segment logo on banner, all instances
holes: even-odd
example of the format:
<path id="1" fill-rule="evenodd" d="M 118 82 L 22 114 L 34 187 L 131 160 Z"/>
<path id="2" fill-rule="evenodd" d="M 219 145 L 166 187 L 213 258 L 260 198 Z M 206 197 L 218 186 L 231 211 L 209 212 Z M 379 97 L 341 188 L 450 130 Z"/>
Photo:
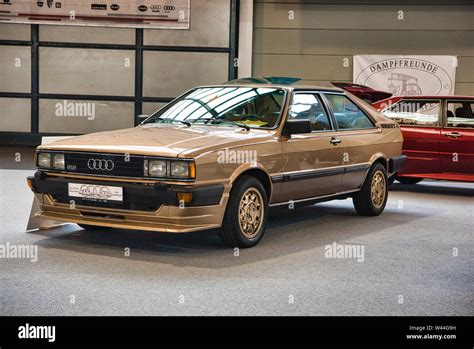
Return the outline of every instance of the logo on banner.
<path id="1" fill-rule="evenodd" d="M 449 95 L 454 93 L 454 86 L 455 66 L 451 56 L 442 57 L 443 61 L 437 64 L 435 59 L 429 61 L 429 57 L 415 57 L 407 56 L 403 57 L 389 56 L 354 56 L 354 83 L 365 85 L 397 95 Z M 447 64 L 446 57 L 450 60 L 451 65 Z"/>

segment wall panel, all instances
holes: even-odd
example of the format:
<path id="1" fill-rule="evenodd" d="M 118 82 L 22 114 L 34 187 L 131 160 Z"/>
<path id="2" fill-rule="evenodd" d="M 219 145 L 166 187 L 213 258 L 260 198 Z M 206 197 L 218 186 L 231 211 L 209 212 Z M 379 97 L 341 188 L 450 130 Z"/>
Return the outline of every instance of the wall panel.
<path id="1" fill-rule="evenodd" d="M 40 28 L 40 41 L 57 42 L 82 43 L 122 44 L 135 44 L 135 30 L 126 28 L 115 28 L 93 27 L 56 26 L 50 25 L 42 25 Z"/>
<path id="2" fill-rule="evenodd" d="M 467 56 L 474 56 L 474 31 L 397 31 L 343 30 L 301 30 L 271 29 L 254 29 L 254 54 L 266 53 L 285 54 L 302 54 L 319 55 L 324 54 L 331 55 L 376 54 L 453 54 Z"/>
<path id="3" fill-rule="evenodd" d="M 215 47 L 229 47 L 229 30 L 230 12 L 229 1 L 224 0 L 215 0 L 197 1 L 193 0 L 191 3 L 191 15 L 190 30 L 158 30 L 148 29 L 144 30 L 144 45 L 151 45 L 186 46 Z"/>
<path id="4" fill-rule="evenodd" d="M 31 112 L 31 103 L 29 99 L 25 98 L 8 98 L 2 97 L 0 100 L 0 132 L 30 132 L 31 125 L 30 124 L 31 120 L 30 116 Z"/>
<path id="5" fill-rule="evenodd" d="M 328 2 L 315 0 L 295 1 L 257 0 L 255 4 L 253 50 L 253 76 L 284 75 L 302 77 L 307 83 L 314 82 L 326 85 L 331 81 L 352 81 L 352 58 L 356 54 L 458 55 L 458 63 L 455 93 L 472 94 L 474 83 L 474 5 L 471 1 L 443 1 L 439 0 L 395 1 L 389 3 L 375 0 L 347 1 L 340 0 Z M 344 67 L 342 63 L 344 58 L 349 58 L 349 67 Z M 398 19 L 399 10 L 403 11 L 403 20 Z M 290 13 L 295 17 L 292 21 L 289 17 Z"/>
<path id="6" fill-rule="evenodd" d="M 134 51 L 128 50 L 88 49 L 68 48 L 40 47 L 40 93 L 104 95 L 134 96 L 135 56 Z"/>
<path id="7" fill-rule="evenodd" d="M 31 39 L 31 35 L 30 26 L 18 24 L 0 23 L 0 40 L 21 40 L 28 41 Z"/>
<path id="8" fill-rule="evenodd" d="M 150 115 L 154 112 L 166 105 L 168 103 L 160 103 L 150 102 L 146 102 L 144 103 L 143 104 L 143 115 Z"/>
<path id="9" fill-rule="evenodd" d="M 255 4 L 255 19 L 257 28 L 315 29 L 334 30 L 346 29 L 361 30 L 365 29 L 380 30 L 474 30 L 474 23 L 470 14 L 474 9 L 474 5 L 438 5 L 435 10 L 428 8 L 423 5 L 385 5 L 377 5 L 349 4 L 345 5 L 315 4 L 302 3 L 296 4 L 259 3 Z M 399 15 L 399 11 L 403 11 L 403 20 Z M 291 10 L 295 19 L 290 19 Z"/>
<path id="10" fill-rule="evenodd" d="M 144 96 L 153 96 L 174 97 L 183 93 L 190 88 L 200 85 L 220 83 L 227 81 L 228 54 L 224 53 L 182 52 L 153 52 L 151 51 L 144 54 L 144 82 L 143 86 Z"/>
<path id="11" fill-rule="evenodd" d="M 31 55 L 29 47 L 25 46 L 0 46 L 0 92 L 21 92 L 26 93 L 31 91 Z"/>
<path id="12" fill-rule="evenodd" d="M 134 126 L 134 121 L 132 117 L 134 108 L 133 103 L 127 102 L 96 101 L 78 100 L 64 100 L 44 99 L 39 101 L 39 131 L 46 133 L 88 133 L 109 130 L 125 128 Z"/>

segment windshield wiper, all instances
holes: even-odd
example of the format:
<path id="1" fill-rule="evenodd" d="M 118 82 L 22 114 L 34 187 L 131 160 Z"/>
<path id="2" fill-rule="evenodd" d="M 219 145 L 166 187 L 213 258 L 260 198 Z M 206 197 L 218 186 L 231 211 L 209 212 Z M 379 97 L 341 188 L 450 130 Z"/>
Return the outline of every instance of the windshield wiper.
<path id="1" fill-rule="evenodd" d="M 203 121 L 205 125 L 206 124 L 224 124 L 226 123 L 238 126 L 243 128 L 248 131 L 250 130 L 250 127 L 247 125 L 239 123 L 233 121 L 220 119 L 212 118 L 201 118 L 192 120 L 194 122 L 199 121 Z"/>
<path id="2" fill-rule="evenodd" d="M 224 123 L 229 123 L 240 127 L 245 129 L 246 131 L 250 131 L 250 127 L 248 125 L 239 123 L 237 122 L 225 120 L 226 121 L 221 121 Z"/>
<path id="3" fill-rule="evenodd" d="M 179 122 L 189 127 L 191 126 L 191 123 L 183 120 L 175 119 L 171 119 L 158 117 L 158 118 L 155 119 L 155 123 L 158 120 L 166 122 Z"/>

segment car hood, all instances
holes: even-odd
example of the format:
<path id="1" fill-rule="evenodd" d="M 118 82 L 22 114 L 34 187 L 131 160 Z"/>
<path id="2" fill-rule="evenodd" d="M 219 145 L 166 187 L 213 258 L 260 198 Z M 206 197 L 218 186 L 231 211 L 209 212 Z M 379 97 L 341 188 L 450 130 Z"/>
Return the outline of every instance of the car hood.
<path id="1" fill-rule="evenodd" d="M 195 125 L 190 127 L 183 125 L 142 125 L 134 128 L 102 132 L 66 138 L 39 147 L 38 150 L 54 150 L 122 153 L 174 157 L 194 157 L 202 153 L 225 147 L 229 147 L 263 141 L 273 138 L 274 131 L 252 129 L 248 131 L 239 127 Z"/>

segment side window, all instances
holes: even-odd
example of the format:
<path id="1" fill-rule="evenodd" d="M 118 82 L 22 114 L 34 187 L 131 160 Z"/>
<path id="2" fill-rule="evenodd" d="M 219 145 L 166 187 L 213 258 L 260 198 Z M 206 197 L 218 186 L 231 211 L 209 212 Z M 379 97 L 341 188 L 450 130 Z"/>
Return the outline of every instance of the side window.
<path id="1" fill-rule="evenodd" d="M 329 104 L 333 112 L 337 123 L 338 129 L 360 129 L 373 128 L 374 126 L 368 116 L 354 103 L 345 95 L 331 94 L 325 94 Z"/>
<path id="2" fill-rule="evenodd" d="M 312 130 L 317 131 L 332 130 L 331 125 L 327 114 L 322 104 L 319 96 L 315 94 L 305 93 L 295 93 L 293 96 L 293 100 L 289 115 L 289 119 L 295 119 L 310 120 Z"/>
<path id="3" fill-rule="evenodd" d="M 447 127 L 457 127 L 474 128 L 474 119 L 473 115 L 472 110 L 474 103 L 462 102 L 448 102 L 447 109 Z"/>
<path id="4" fill-rule="evenodd" d="M 430 126 L 438 126 L 438 117 L 440 109 L 440 100 L 411 100 L 402 100 L 386 109 L 383 113 L 386 116 L 392 119 L 400 124 L 407 125 Z"/>

